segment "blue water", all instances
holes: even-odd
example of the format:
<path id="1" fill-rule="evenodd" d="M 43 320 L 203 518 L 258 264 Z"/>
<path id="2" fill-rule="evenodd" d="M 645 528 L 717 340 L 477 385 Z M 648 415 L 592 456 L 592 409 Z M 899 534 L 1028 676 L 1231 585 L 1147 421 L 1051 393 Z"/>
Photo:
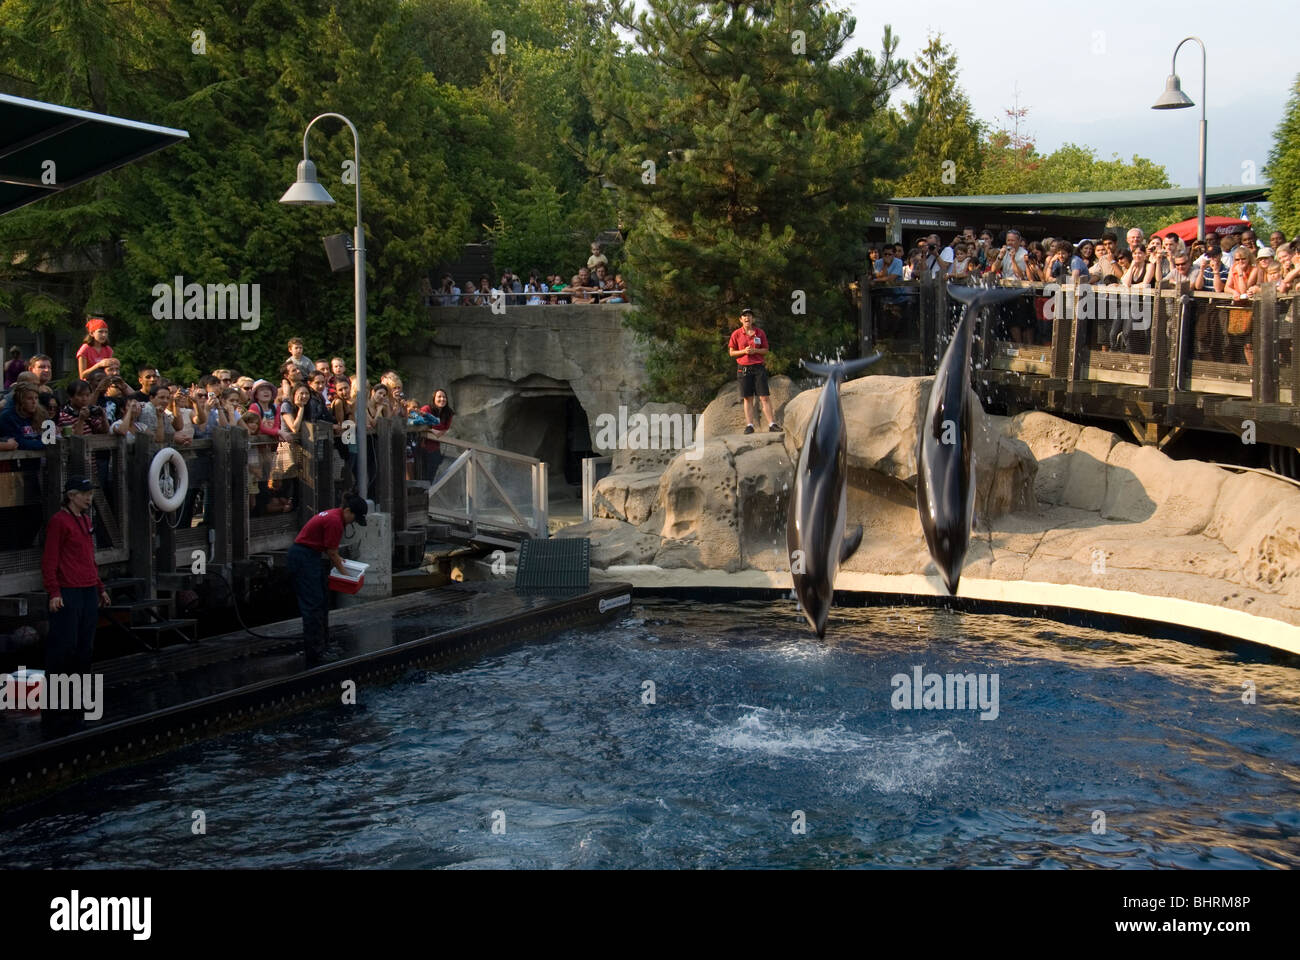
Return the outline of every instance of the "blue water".
<path id="1" fill-rule="evenodd" d="M 813 638 L 788 603 L 697 604 L 665 600 L 637 603 L 623 623 L 502 652 L 460 669 L 413 673 L 389 687 L 361 687 L 359 705 L 328 707 L 207 742 L 90 782 L 0 823 L 0 840 L 10 867 L 845 867 L 850 866 L 1251 867 L 1300 866 L 1300 676 L 1296 670 L 1201 646 L 1066 627 L 1049 621 L 918 609 L 834 610 L 826 642 Z M 999 716 L 985 721 L 973 710 L 895 710 L 891 676 L 926 671 L 998 675 Z M 1257 704 L 1242 704 L 1243 680 L 1255 683 Z M 206 835 L 192 833 L 195 810 L 206 816 Z M 656 703 L 642 702 L 652 680 Z"/>

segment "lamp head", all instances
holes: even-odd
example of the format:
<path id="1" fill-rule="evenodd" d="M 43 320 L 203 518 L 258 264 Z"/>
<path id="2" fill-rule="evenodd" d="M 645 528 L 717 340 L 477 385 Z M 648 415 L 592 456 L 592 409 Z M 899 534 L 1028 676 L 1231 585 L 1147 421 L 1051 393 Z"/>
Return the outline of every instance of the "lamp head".
<path id="1" fill-rule="evenodd" d="M 297 165 L 297 178 L 280 199 L 280 203 L 292 205 L 332 205 L 335 201 L 318 181 L 315 163 L 305 158 Z"/>
<path id="2" fill-rule="evenodd" d="M 1156 102 L 1152 105 L 1152 109 L 1175 109 L 1191 107 L 1195 104 L 1181 89 L 1179 76 L 1172 74 L 1167 77 L 1165 90 Z"/>

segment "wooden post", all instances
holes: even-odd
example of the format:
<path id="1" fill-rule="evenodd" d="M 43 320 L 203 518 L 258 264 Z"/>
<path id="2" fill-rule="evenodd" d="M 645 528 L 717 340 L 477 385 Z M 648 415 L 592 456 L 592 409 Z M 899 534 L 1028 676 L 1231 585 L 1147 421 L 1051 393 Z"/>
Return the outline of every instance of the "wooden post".
<path id="1" fill-rule="evenodd" d="M 399 532 L 406 529 L 408 511 L 406 495 L 406 450 L 408 439 L 405 417 L 392 419 L 394 423 L 394 431 L 391 449 L 391 455 L 393 460 L 392 515 L 392 532 Z"/>
<path id="2" fill-rule="evenodd" d="M 918 309 L 917 318 L 918 326 L 917 335 L 921 357 L 921 368 L 924 374 L 932 374 L 937 363 L 935 355 L 937 325 L 935 321 L 935 301 L 937 293 L 935 280 L 926 271 L 921 274 L 918 284 Z"/>
<path id="3" fill-rule="evenodd" d="M 66 476 L 78 475 L 85 476 L 93 480 L 96 479 L 92 457 L 85 436 L 72 436 L 63 441 L 66 445 Z"/>
<path id="4" fill-rule="evenodd" d="M 1090 340 L 1090 324 L 1094 321 L 1086 317 L 1081 317 L 1079 290 L 1081 284 L 1074 286 L 1069 296 L 1068 320 L 1071 330 L 1068 380 L 1070 385 L 1085 379 L 1084 375 L 1091 349 Z"/>
<path id="5" fill-rule="evenodd" d="M 938 344 L 942 340 L 946 348 L 947 342 L 951 340 L 952 328 L 950 321 L 950 299 L 948 295 L 946 278 L 937 277 L 932 280 L 934 286 L 933 297 L 934 320 L 932 326 L 935 338 L 932 353 L 936 354 L 933 369 L 937 370 L 938 360 Z"/>
<path id="6" fill-rule="evenodd" d="M 212 547 L 213 553 L 212 562 L 224 565 L 231 563 L 231 535 L 230 531 L 232 495 L 231 438 L 233 429 L 246 433 L 243 427 L 218 427 L 213 430 L 212 439 L 213 475 L 210 485 L 209 525 L 214 532 Z"/>
<path id="7" fill-rule="evenodd" d="M 229 441 L 230 492 L 229 537 L 229 561 L 248 559 L 249 551 L 249 490 L 248 463 L 250 452 L 250 436 L 243 426 L 237 425 L 228 429 Z"/>
<path id="8" fill-rule="evenodd" d="M 1151 327 L 1149 331 L 1149 358 L 1148 387 L 1153 390 L 1167 390 L 1169 385 L 1170 359 L 1170 320 L 1171 306 L 1174 302 L 1158 279 L 1151 310 Z"/>
<path id="9" fill-rule="evenodd" d="M 303 423 L 303 431 L 301 441 L 303 459 L 300 474 L 300 482 L 302 511 L 299 520 L 304 523 L 314 513 L 334 507 L 332 430 L 318 422 Z"/>
<path id="10" fill-rule="evenodd" d="M 1279 394 L 1279 356 L 1280 344 L 1278 335 L 1276 289 L 1274 283 L 1263 283 L 1255 300 L 1251 335 L 1253 355 L 1252 374 L 1252 397 L 1256 403 L 1277 403 Z"/>
<path id="11" fill-rule="evenodd" d="M 155 450 L 153 438 L 146 434 L 137 434 L 129 448 L 127 487 L 131 494 L 128 500 L 127 511 L 129 515 L 129 567 L 131 577 L 142 579 L 148 584 L 149 595 L 152 595 L 154 579 L 154 526 L 148 482 L 149 469 Z"/>
<path id="12" fill-rule="evenodd" d="M 1195 304 L 1192 296 L 1190 283 L 1184 282 L 1179 284 L 1179 296 L 1174 305 L 1175 315 L 1172 326 L 1173 337 L 1170 349 L 1170 360 L 1168 390 L 1170 402 L 1175 402 L 1177 392 L 1188 390 L 1187 382 L 1190 378 L 1191 363 L 1194 356 L 1196 335 L 1195 326 Z"/>
<path id="13" fill-rule="evenodd" d="M 859 288 L 861 299 L 859 310 L 859 334 L 860 356 L 865 357 L 870 355 L 875 349 L 876 339 L 875 320 L 871 305 L 871 289 L 874 276 L 869 258 L 865 272 L 859 280 Z"/>
<path id="14" fill-rule="evenodd" d="M 1056 379 L 1068 381 L 1071 373 L 1070 352 L 1072 344 L 1072 330 L 1065 306 L 1065 294 L 1062 284 L 1045 284 L 1044 295 L 1052 285 L 1056 291 L 1049 302 L 1053 312 L 1050 352 L 1051 362 L 1051 376 Z"/>
<path id="15" fill-rule="evenodd" d="M 1291 296 L 1288 300 L 1288 312 L 1291 322 L 1290 327 L 1291 333 L 1290 372 L 1291 404 L 1295 407 L 1300 407 L 1300 309 L 1296 308 L 1300 301 L 1300 296 Z"/>
<path id="16" fill-rule="evenodd" d="M 45 448 L 39 469 L 41 502 L 41 508 L 46 523 L 61 506 L 64 483 L 67 475 L 64 468 L 64 457 L 66 449 L 66 441 L 61 437 L 56 443 Z M 37 423 L 38 430 L 42 424 Z M 41 542 L 43 545 L 43 530 Z"/>
<path id="17" fill-rule="evenodd" d="M 393 459 L 391 453 L 394 429 L 396 425 L 395 418 L 389 417 L 380 417 L 377 422 L 375 445 L 377 458 L 376 493 L 375 497 L 377 509 L 382 513 L 391 513 L 393 500 Z"/>

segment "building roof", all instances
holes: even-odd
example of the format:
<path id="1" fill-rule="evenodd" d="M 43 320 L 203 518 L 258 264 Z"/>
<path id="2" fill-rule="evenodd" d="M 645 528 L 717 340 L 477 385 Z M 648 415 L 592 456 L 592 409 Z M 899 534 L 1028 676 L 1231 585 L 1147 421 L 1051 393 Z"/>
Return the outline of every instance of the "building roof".
<path id="1" fill-rule="evenodd" d="M 124 165 L 188 137 L 188 132 L 12 96 L 0 93 L 0 215 L 19 208 Z"/>
<path id="2" fill-rule="evenodd" d="M 994 207 L 1005 210 L 1029 210 L 1137 207 L 1158 206 L 1175 206 L 1197 203 L 1199 193 L 1195 187 L 1164 189 L 1109 191 L 1087 191 L 1068 193 L 917 197 L 890 199 L 887 204 L 942 207 Z M 1206 187 L 1206 203 L 1230 202 L 1235 203 L 1254 202 L 1267 200 L 1270 184 L 1264 183 L 1255 185 Z"/>

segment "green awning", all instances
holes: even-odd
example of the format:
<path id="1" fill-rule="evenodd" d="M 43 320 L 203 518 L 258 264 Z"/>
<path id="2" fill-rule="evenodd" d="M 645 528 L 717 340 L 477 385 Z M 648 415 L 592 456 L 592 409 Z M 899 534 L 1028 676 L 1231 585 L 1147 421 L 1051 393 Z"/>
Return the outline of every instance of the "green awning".
<path id="1" fill-rule="evenodd" d="M 1198 188 L 1172 188 L 1166 189 L 1029 194 L 892 198 L 887 204 L 944 207 L 993 207 L 1007 211 L 1026 210 L 1139 207 L 1156 206 L 1177 206 L 1198 203 Z M 1206 187 L 1206 203 L 1237 203 L 1267 201 L 1270 184 Z"/>
<path id="2" fill-rule="evenodd" d="M 189 137 L 188 132 L 11 96 L 0 93 L 0 215 L 64 190 Z"/>

